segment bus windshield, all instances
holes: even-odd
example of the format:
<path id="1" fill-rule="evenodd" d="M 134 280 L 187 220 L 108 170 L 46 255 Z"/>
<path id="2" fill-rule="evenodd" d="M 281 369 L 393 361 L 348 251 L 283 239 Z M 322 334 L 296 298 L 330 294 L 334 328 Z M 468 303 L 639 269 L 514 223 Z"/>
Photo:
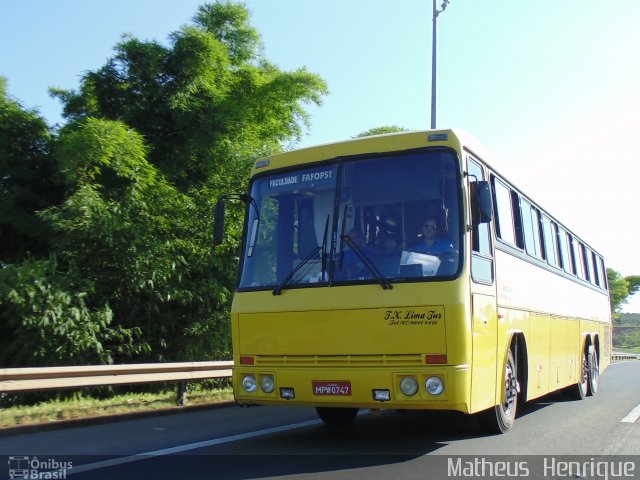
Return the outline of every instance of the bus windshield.
<path id="1" fill-rule="evenodd" d="M 457 156 L 448 149 L 433 149 L 416 152 L 338 160 L 317 166 L 289 170 L 255 177 L 249 190 L 255 205 L 248 212 L 239 289 L 261 289 L 359 283 L 393 282 L 455 278 L 461 268 L 460 253 L 462 243 L 461 186 Z"/>

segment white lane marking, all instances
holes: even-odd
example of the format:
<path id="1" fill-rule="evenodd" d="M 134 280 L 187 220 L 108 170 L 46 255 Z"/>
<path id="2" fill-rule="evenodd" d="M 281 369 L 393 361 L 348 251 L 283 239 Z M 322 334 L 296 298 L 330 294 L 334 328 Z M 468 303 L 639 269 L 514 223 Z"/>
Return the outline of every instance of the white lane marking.
<path id="1" fill-rule="evenodd" d="M 635 423 L 640 417 L 640 404 L 638 404 L 635 408 L 630 411 L 621 421 L 621 423 Z"/>
<path id="2" fill-rule="evenodd" d="M 302 422 L 250 432 L 193 443 L 184 445 L 122 457 L 112 459 L 83 465 L 76 466 L 66 471 L 67 475 L 75 474 L 105 468 L 135 462 L 145 460 L 151 457 L 155 457 L 174 454 L 196 449 L 228 443 L 275 433 L 306 427 L 322 423 L 320 419 L 315 419 Z"/>

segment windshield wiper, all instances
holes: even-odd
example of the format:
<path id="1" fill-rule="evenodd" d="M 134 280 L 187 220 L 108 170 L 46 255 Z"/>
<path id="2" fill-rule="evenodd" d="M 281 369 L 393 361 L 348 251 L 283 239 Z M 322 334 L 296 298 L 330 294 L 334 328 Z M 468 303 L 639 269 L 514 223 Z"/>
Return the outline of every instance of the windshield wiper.
<path id="1" fill-rule="evenodd" d="M 298 271 L 312 259 L 317 258 L 318 254 L 322 247 L 316 246 L 304 259 L 299 262 L 297 266 L 292 269 L 291 271 L 283 280 L 273 291 L 273 295 L 280 295 L 283 289 Z"/>
<path id="2" fill-rule="evenodd" d="M 326 246 L 328 234 L 329 216 L 327 216 L 323 237 L 323 241 L 322 246 L 317 246 L 313 248 L 311 252 L 294 267 L 291 271 L 283 280 L 272 292 L 273 295 L 280 295 L 284 288 L 300 269 L 310 261 L 315 258 L 317 259 L 318 253 L 321 252 L 322 277 L 322 281 L 325 281 L 326 258 Z"/>
<path id="3" fill-rule="evenodd" d="M 362 250 L 348 235 L 345 234 L 340 237 L 347 244 L 363 263 L 366 267 L 380 284 L 384 290 L 393 289 L 393 286 L 388 279 L 384 276 L 370 259 L 366 255 Z"/>
<path id="4" fill-rule="evenodd" d="M 326 249 L 328 234 L 329 216 L 328 214 L 326 219 L 324 232 L 323 236 L 322 251 L 321 257 L 322 257 L 321 263 L 322 275 L 322 281 L 325 282 L 325 275 L 327 264 L 327 254 Z"/>

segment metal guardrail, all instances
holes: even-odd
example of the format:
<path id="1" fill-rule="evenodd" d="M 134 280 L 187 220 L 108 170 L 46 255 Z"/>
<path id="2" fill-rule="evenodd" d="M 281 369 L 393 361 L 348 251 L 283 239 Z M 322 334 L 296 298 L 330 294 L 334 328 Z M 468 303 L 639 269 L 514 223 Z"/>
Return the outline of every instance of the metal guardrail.
<path id="1" fill-rule="evenodd" d="M 640 360 L 640 354 L 635 354 L 619 352 L 613 352 L 612 355 L 612 361 L 636 360 Z"/>
<path id="2" fill-rule="evenodd" d="M 184 397 L 186 381 L 216 378 L 230 378 L 232 373 L 233 361 L 209 361 L 207 362 L 190 362 L 147 364 L 104 365 L 92 366 L 56 367 L 26 368 L 10 368 L 0 369 L 0 393 L 12 393 L 58 389 L 83 388 L 87 387 L 166 382 L 179 382 L 179 404 Z M 619 352 L 612 352 L 612 361 L 629 360 L 640 360 L 640 354 L 634 354 Z"/>
<path id="3" fill-rule="evenodd" d="M 0 369 L 0 393 L 13 393 L 59 389 L 81 388 L 99 386 L 103 386 L 165 382 L 178 382 L 178 404 L 184 404 L 185 398 L 187 381 L 217 378 L 231 378 L 233 361 L 209 361 L 207 362 L 193 362 L 146 364 L 112 365 L 60 367 L 22 368 L 12 368 Z"/>

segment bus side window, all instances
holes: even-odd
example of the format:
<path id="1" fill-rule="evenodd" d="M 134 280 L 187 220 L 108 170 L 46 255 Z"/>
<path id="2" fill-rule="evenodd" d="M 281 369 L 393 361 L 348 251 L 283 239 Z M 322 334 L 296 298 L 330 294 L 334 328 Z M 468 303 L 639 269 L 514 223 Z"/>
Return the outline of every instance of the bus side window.
<path id="1" fill-rule="evenodd" d="M 591 263 L 593 267 L 592 269 L 593 273 L 593 278 L 594 276 L 593 282 L 596 286 L 601 287 L 602 283 L 600 276 L 600 273 L 598 268 L 597 257 L 595 253 L 596 252 L 591 251 L 590 253 L 591 257 Z"/>
<path id="2" fill-rule="evenodd" d="M 515 243 L 517 247 L 524 251 L 525 245 L 523 227 L 523 222 L 521 213 L 520 202 L 521 199 L 519 194 L 514 190 L 511 191 L 511 196 L 513 212 L 513 216 L 515 231 Z"/>
<path id="3" fill-rule="evenodd" d="M 579 243 L 579 254 L 581 258 L 584 269 L 584 277 L 583 277 L 586 281 L 590 281 L 591 277 L 591 272 L 590 272 L 588 259 L 587 252 L 585 245 L 581 243 Z"/>
<path id="4" fill-rule="evenodd" d="M 521 198 L 520 208 L 523 227 L 523 233 L 526 252 L 533 257 L 542 258 L 539 223 L 539 212 L 526 200 Z"/>
<path id="5" fill-rule="evenodd" d="M 550 218 L 545 215 L 542 216 L 542 221 L 544 237 L 544 244 L 546 256 L 547 261 L 549 265 L 555 266 L 559 266 L 558 262 L 558 258 L 556 250 L 556 240 L 557 236 L 556 231 L 556 226 L 554 222 L 552 222 Z"/>
<path id="6" fill-rule="evenodd" d="M 498 237 L 505 242 L 512 245 L 516 245 L 514 230 L 514 220 L 512 204 L 512 197 L 510 188 L 496 177 L 493 177 L 494 195 L 494 208 L 496 212 L 496 225 Z"/>
<path id="7" fill-rule="evenodd" d="M 608 283 L 608 278 L 606 272 L 606 270 L 603 259 L 600 256 L 599 259 L 600 270 L 602 273 L 602 288 L 608 291 L 609 288 Z"/>
<path id="8" fill-rule="evenodd" d="M 579 243 L 577 239 L 572 237 L 570 245 L 574 264 L 575 272 L 576 276 L 580 279 L 584 280 L 585 278 L 583 261 Z"/>
<path id="9" fill-rule="evenodd" d="M 591 284 L 600 287 L 600 279 L 598 273 L 598 263 L 596 260 L 596 254 L 589 248 L 587 248 L 587 256 L 589 263 L 589 271 L 591 271 Z"/>
<path id="10" fill-rule="evenodd" d="M 558 237 L 559 241 L 559 248 L 562 267 L 566 273 L 574 274 L 575 272 L 570 251 L 570 244 L 568 239 L 566 230 L 562 227 L 559 227 L 559 233 Z"/>

